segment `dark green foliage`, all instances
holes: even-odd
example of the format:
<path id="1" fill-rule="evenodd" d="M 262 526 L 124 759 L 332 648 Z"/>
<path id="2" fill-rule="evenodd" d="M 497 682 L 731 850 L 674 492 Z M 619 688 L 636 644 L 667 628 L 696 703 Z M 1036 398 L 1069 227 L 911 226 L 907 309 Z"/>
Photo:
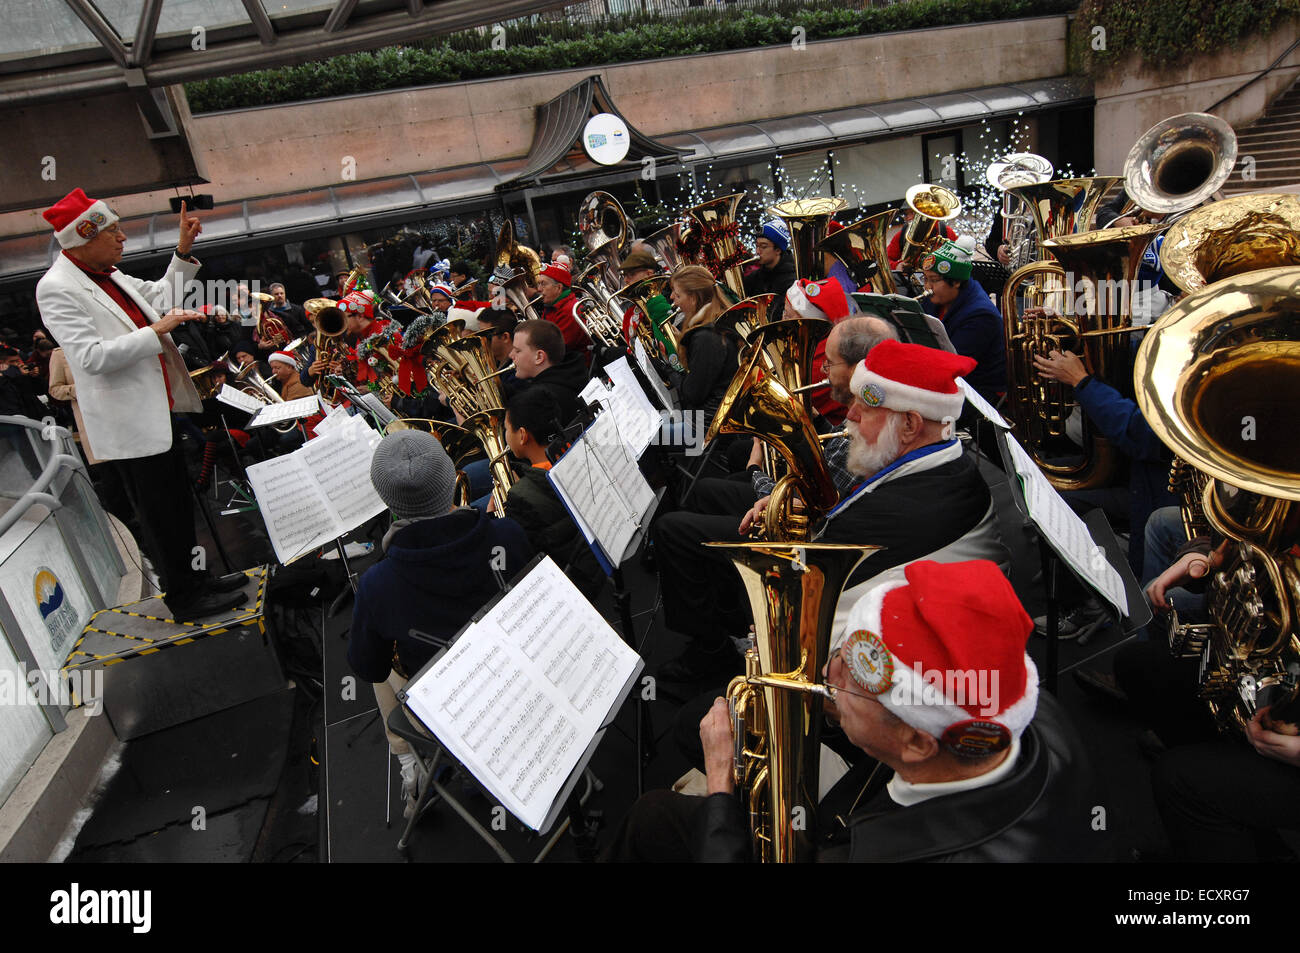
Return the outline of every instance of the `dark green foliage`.
<path id="1" fill-rule="evenodd" d="M 790 44 L 795 27 L 801 27 L 809 41 L 960 24 L 1006 20 L 1068 12 L 1077 6 L 1077 0 L 908 0 L 891 5 L 858 9 L 830 0 L 814 0 L 810 3 L 779 2 L 763 11 L 703 7 L 672 16 L 638 14 L 611 18 L 595 23 L 557 19 L 518 24 L 507 29 L 505 50 L 491 49 L 491 30 L 461 32 L 412 45 L 338 56 L 322 61 L 206 80 L 185 85 L 191 109 L 197 113 L 488 77 L 603 65 L 662 57 Z"/>
<path id="2" fill-rule="evenodd" d="M 1117 63 L 1136 53 L 1147 67 L 1176 67 L 1199 55 L 1215 54 L 1234 47 L 1251 38 L 1266 36 L 1280 24 L 1300 14 L 1300 0 L 1083 0 L 1071 35 L 1071 63 L 1092 75 L 1100 75 Z M 1094 49 L 1095 27 L 1104 27 L 1105 49 Z"/>

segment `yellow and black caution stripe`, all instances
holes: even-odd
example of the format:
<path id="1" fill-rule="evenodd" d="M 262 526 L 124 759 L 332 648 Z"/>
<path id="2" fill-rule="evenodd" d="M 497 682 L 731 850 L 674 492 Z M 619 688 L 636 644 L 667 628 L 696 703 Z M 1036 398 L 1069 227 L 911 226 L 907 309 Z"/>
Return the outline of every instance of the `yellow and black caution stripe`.
<path id="1" fill-rule="evenodd" d="M 250 604 L 232 617 L 213 623 L 183 622 L 135 609 L 148 604 L 150 609 L 163 604 L 159 596 L 96 612 L 74 645 L 62 669 L 65 673 L 77 669 L 115 664 L 129 659 L 153 654 L 174 646 L 191 644 L 201 639 L 256 625 L 259 633 L 265 636 L 264 601 L 269 574 L 267 566 L 244 571 L 256 584 L 254 596 Z M 141 620 L 148 625 L 134 624 L 129 620 Z"/>

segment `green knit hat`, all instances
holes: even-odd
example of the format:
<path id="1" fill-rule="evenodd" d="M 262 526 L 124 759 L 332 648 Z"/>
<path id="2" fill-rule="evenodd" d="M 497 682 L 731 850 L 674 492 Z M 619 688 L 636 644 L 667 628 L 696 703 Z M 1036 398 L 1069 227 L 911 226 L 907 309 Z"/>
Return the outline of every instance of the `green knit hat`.
<path id="1" fill-rule="evenodd" d="M 974 240 L 968 236 L 962 236 L 956 241 L 945 241 L 939 249 L 923 259 L 921 268 L 926 271 L 934 271 L 942 277 L 951 281 L 966 281 L 971 277 Z"/>

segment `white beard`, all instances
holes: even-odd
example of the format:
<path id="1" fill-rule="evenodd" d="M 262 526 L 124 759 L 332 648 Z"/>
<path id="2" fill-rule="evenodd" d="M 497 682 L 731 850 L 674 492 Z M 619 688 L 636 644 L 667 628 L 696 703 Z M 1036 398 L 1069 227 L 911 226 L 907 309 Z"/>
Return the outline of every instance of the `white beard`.
<path id="1" fill-rule="evenodd" d="M 848 429 L 849 447 L 845 467 L 856 476 L 866 479 L 873 476 L 896 460 L 900 454 L 902 414 L 892 413 L 878 435 L 875 443 L 868 443 L 856 426 L 851 424 Z"/>

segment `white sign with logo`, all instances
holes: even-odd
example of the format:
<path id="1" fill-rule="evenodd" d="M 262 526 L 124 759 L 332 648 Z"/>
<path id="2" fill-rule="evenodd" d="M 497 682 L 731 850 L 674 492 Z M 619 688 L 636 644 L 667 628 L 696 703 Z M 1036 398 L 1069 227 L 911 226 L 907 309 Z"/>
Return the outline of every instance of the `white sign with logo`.
<path id="1" fill-rule="evenodd" d="M 607 113 L 601 113 L 590 118 L 585 126 L 582 137 L 582 144 L 588 156 L 594 161 L 603 165 L 613 165 L 619 163 L 627 156 L 630 146 L 630 136 L 627 126 L 620 117 Z"/>

